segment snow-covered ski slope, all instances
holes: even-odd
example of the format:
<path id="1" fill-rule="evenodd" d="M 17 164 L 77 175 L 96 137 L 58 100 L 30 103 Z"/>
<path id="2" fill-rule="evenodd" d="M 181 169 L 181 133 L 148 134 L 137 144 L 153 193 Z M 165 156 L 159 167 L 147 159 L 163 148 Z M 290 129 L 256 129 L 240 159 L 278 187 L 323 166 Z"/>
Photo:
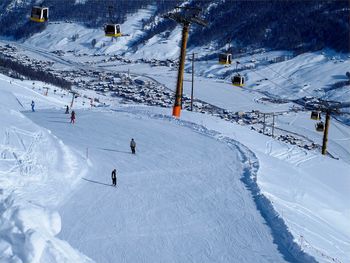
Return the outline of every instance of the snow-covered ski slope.
<path id="1" fill-rule="evenodd" d="M 242 262 L 251 262 L 260 257 L 262 262 L 284 261 L 273 242 L 270 232 L 256 208 L 250 194 L 240 180 L 243 168 L 237 151 L 206 134 L 198 133 L 189 128 L 164 120 L 152 120 L 147 116 L 127 110 L 117 112 L 99 112 L 77 111 L 78 119 L 76 125 L 68 130 L 54 124 L 47 122 L 47 116 L 61 116 L 61 112 L 48 111 L 33 120 L 55 132 L 59 138 L 64 138 L 67 143 L 84 152 L 86 146 L 89 150 L 90 169 L 77 190 L 60 210 L 63 217 L 63 230 L 60 236 L 98 262 L 181 262 L 192 261 L 211 262 L 215 261 L 229 262 L 237 259 Z M 118 170 L 118 186 L 115 190 L 111 185 L 110 172 L 114 167 Z M 137 145 L 137 156 L 130 155 L 129 142 L 131 137 L 135 138 Z"/>
<path id="2" fill-rule="evenodd" d="M 238 258 L 243 262 L 250 262 L 258 257 L 263 262 L 283 262 L 283 255 L 279 252 L 269 229 L 256 207 L 250 193 L 241 181 L 244 165 L 238 152 L 205 132 L 182 126 L 173 121 L 158 119 L 130 110 L 103 111 L 77 110 L 77 122 L 74 126 L 69 123 L 62 106 L 68 99 L 54 103 L 61 96 L 58 92 L 55 98 L 43 96 L 40 90 L 32 90 L 22 83 L 2 81 L 2 99 L 9 101 L 4 107 L 2 116 L 18 114 L 23 120 L 4 118 L 6 139 L 2 153 L 3 162 L 14 163 L 9 169 L 3 165 L 3 181 L 8 184 L 4 192 L 4 225 L 18 224 L 23 233 L 24 245 L 17 243 L 11 232 L 18 228 L 4 228 L 1 232 L 5 241 L 1 240 L 6 253 L 5 261 L 18 257 L 24 262 L 45 262 L 50 256 L 53 262 L 63 262 L 54 254 L 62 249 L 72 255 L 72 259 L 64 254 L 68 262 L 73 262 L 77 256 L 58 245 L 52 246 L 52 242 L 62 242 L 48 235 L 56 235 L 60 230 L 60 218 L 58 214 L 45 209 L 58 209 L 62 215 L 63 230 L 60 237 L 98 262 L 140 261 L 153 262 L 199 260 L 203 262 L 221 261 L 226 263 Z M 115 167 L 118 171 L 118 188 L 110 186 L 110 170 Z M 137 156 L 130 155 L 128 143 L 131 136 L 137 140 Z M 36 112 L 26 111 L 32 98 L 38 106 Z M 22 206 L 12 209 L 9 198 L 12 198 Z M 27 139 L 17 131 L 15 139 L 12 131 L 21 130 L 23 134 L 33 135 Z M 21 207 L 40 206 L 35 210 Z M 17 111 L 23 106 L 24 116 Z M 15 242 L 6 242 L 7 237 Z M 30 129 L 23 127 L 27 122 Z"/>
<path id="3" fill-rule="evenodd" d="M 293 107 L 293 103 L 271 103 L 260 100 L 263 98 L 268 98 L 275 95 L 292 99 L 313 95 L 320 98 L 327 99 L 333 99 L 342 98 L 338 101 L 349 102 L 349 91 L 346 87 L 324 96 L 318 96 L 318 94 L 313 92 L 313 87 L 323 87 L 327 88 L 328 83 L 333 83 L 332 76 L 337 76 L 343 80 L 345 79 L 345 73 L 349 64 L 349 59 L 339 63 L 339 68 L 332 68 L 332 62 L 325 57 L 324 62 L 326 63 L 309 64 L 308 60 L 303 61 L 301 58 L 306 55 L 302 55 L 296 57 L 290 61 L 279 63 L 268 67 L 276 67 L 280 64 L 295 62 L 294 69 L 301 68 L 299 74 L 309 77 L 308 72 L 301 69 L 307 67 L 309 72 L 312 69 L 315 80 L 308 82 L 310 85 L 300 87 L 303 91 L 297 96 L 298 91 L 294 89 L 289 89 L 290 85 L 284 85 L 288 81 L 284 78 L 283 73 L 272 75 L 276 84 L 278 79 L 283 84 L 276 86 L 265 80 L 264 89 L 257 89 L 249 86 L 242 88 L 235 87 L 221 79 L 211 78 L 196 76 L 194 93 L 195 99 L 200 99 L 204 101 L 233 112 L 245 112 L 255 110 L 268 113 L 277 112 L 290 112 L 285 115 L 279 115 L 276 119 L 276 124 L 278 128 L 304 136 L 318 144 L 322 144 L 322 133 L 315 131 L 315 122 L 309 119 L 310 112 L 301 112 L 295 113 L 289 111 Z M 173 68 L 158 66 L 154 67 L 148 64 L 138 63 L 103 62 L 103 60 L 108 59 L 109 55 L 95 57 L 90 54 L 75 56 L 69 53 L 63 56 L 58 56 L 44 49 L 25 44 L 10 43 L 20 48 L 22 54 L 42 60 L 46 60 L 55 62 L 53 67 L 59 69 L 81 69 L 114 72 L 130 72 L 141 79 L 146 77 L 148 80 L 152 80 L 169 89 L 175 90 L 177 73 Z M 332 123 L 329 133 L 329 152 L 337 158 L 341 158 L 350 164 L 350 131 L 348 127 L 333 118 Z M 191 93 L 191 75 L 186 72 L 184 83 L 184 94 L 189 98 Z M 318 70 L 323 72 L 328 70 L 333 73 L 320 80 L 317 74 Z M 321 56 L 318 54 L 309 54 L 310 57 L 316 57 Z M 298 81 L 303 84 L 303 79 L 299 77 Z M 346 112 L 350 109 L 342 109 Z M 86 61 L 94 63 L 85 63 Z M 212 61 L 212 64 L 217 63 Z"/>
<path id="4" fill-rule="evenodd" d="M 39 257 L 44 263 L 50 253 L 60 252 L 71 262 L 88 260 L 81 256 L 75 261 L 69 257 L 78 257 L 65 242 L 62 246 L 52 244 L 64 242 L 52 237 L 60 230 L 58 210 L 62 217 L 62 231 L 58 236 L 97 262 L 132 261 L 158 262 L 171 261 L 231 262 L 237 259 L 241 262 L 254 262 L 258 258 L 260 262 L 295 262 L 299 259 L 292 256 L 299 253 L 296 244 L 322 262 L 345 262 L 349 255 L 349 236 L 347 192 L 349 184 L 348 174 L 349 166 L 340 160 L 333 160 L 302 149 L 274 141 L 247 129 L 206 115 L 183 112 L 183 122 L 167 117 L 169 110 L 131 106 L 115 107 L 98 110 L 85 109 L 81 101 L 77 101 L 77 124 L 71 126 L 62 108 L 71 100 L 64 92 L 43 96 L 40 82 L 33 91 L 32 83 L 12 80 L 1 75 L 1 96 L 6 102 L 3 116 L 18 115 L 21 119 L 1 117 L 6 121 L 2 127 L 5 140 L 2 146 L 2 176 L 3 222 L 13 227 L 14 217 L 15 212 L 8 200 L 15 200 L 17 211 L 33 206 L 46 216 L 30 210 L 22 216 L 31 223 L 25 223 L 23 237 L 30 246 L 14 241 L 11 228 L 2 228 L 0 233 L 7 261 L 15 255 L 24 260 Z M 16 145 L 7 130 L 24 129 L 31 139 L 19 139 L 21 145 Z M 115 167 L 118 172 L 118 185 L 116 189 L 110 186 L 110 172 Z M 46 233 L 42 239 L 51 245 L 46 246 L 30 236 L 33 230 Z M 130 155 L 128 144 L 131 137 L 136 138 L 137 156 Z M 34 134 L 47 138 L 43 146 L 32 142 Z M 272 201 L 272 205 L 262 196 L 253 179 L 257 168 L 257 184 L 263 189 L 262 193 Z M 280 219 L 284 220 L 295 239 L 293 245 L 291 239 Z M 33 113 L 29 111 L 32 98 L 36 101 L 37 111 Z M 35 223 L 37 217 L 43 218 L 44 231 Z M 299 262 L 312 262 L 311 258 L 300 257 Z M 24 153 L 25 144 L 31 145 L 29 153 Z M 15 161 L 11 152 L 15 152 L 20 161 Z M 53 256 L 50 262 L 61 262 Z M 111 99 L 106 97 L 106 104 L 111 104 Z M 30 128 L 22 126 L 28 122 Z M 23 116 L 18 110 L 26 111 Z M 247 148 L 235 141 L 243 143 Z"/>

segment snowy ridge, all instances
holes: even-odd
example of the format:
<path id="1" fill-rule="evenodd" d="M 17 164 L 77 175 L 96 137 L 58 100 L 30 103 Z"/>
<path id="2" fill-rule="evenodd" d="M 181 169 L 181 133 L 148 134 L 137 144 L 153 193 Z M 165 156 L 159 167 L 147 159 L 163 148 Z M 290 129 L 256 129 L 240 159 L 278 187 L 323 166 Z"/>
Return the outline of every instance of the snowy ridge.
<path id="1" fill-rule="evenodd" d="M 3 193 L 0 196 L 0 262 L 40 262 L 44 263 L 55 262 L 92 262 L 91 260 L 74 249 L 66 242 L 54 237 L 61 231 L 61 219 L 58 213 L 19 199 L 13 193 L 5 198 Z"/>
<path id="2" fill-rule="evenodd" d="M 263 195 L 256 178 L 259 167 L 258 160 L 254 153 L 245 146 L 238 142 L 234 145 L 230 144 L 240 151 L 243 161 L 247 165 L 242 180 L 247 186 L 252 193 L 255 202 L 257 207 L 271 229 L 273 234 L 275 243 L 278 245 L 279 249 L 285 257 L 285 259 L 291 262 L 317 262 L 313 257 L 304 252 L 301 246 L 295 242 L 295 239 L 290 231 L 284 220 L 274 208 L 271 201 L 264 195 Z"/>
<path id="3" fill-rule="evenodd" d="M 54 209 L 71 190 L 85 171 L 80 166 L 81 162 L 76 157 L 63 143 L 46 131 L 35 125 L 17 110 L 24 109 L 19 99 L 8 92 L 1 90 L 0 95 L 4 102 L 0 107 L 1 122 L 0 133 L 3 139 L 0 144 L 0 262 L 17 262 L 91 262 L 91 260 L 74 249 L 66 242 L 55 237 L 61 230 L 61 217 Z M 79 176 L 78 168 L 81 172 Z"/>
<path id="4" fill-rule="evenodd" d="M 263 207 L 262 212 L 266 221 L 271 222 L 274 233 L 281 243 L 285 244 L 287 249 L 286 254 L 290 250 L 298 254 L 299 249 L 296 249 L 285 241 L 292 239 L 302 251 L 312 255 L 320 262 L 345 262 L 349 255 L 350 242 L 348 228 L 344 226 L 349 207 L 340 196 L 348 196 L 346 188 L 350 185 L 348 177 L 348 165 L 341 161 L 327 160 L 312 152 L 305 151 L 297 147 L 286 147 L 280 143 L 273 140 L 267 140 L 262 137 L 257 140 L 249 135 L 244 129 L 235 129 L 234 133 L 224 125 L 216 121 L 210 122 L 206 121 L 206 126 L 211 129 L 215 129 L 249 147 L 258 158 L 260 165 L 257 177 L 244 179 L 244 181 L 253 182 L 252 190 L 258 194 L 254 198 L 259 208 Z M 186 115 L 186 119 L 197 122 L 202 122 L 203 118 L 193 118 Z M 328 171 L 338 171 L 334 178 Z M 286 233 L 280 229 L 288 229 Z"/>

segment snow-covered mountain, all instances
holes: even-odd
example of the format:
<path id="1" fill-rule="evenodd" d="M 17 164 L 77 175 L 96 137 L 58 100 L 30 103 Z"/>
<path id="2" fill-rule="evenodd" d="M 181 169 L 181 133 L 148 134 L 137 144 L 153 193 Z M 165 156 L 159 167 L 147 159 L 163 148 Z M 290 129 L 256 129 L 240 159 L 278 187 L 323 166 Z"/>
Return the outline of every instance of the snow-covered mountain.
<path id="1" fill-rule="evenodd" d="M 269 51 L 268 49 L 255 49 L 233 58 L 240 62 L 239 67 L 234 64 L 227 66 L 217 64 L 217 56 L 212 55 L 215 50 L 213 46 L 198 46 L 189 47 L 187 53 L 196 53 L 196 59 L 195 68 L 197 76 L 216 78 L 224 82 L 229 83 L 233 74 L 237 72 L 245 76 L 247 88 L 284 99 L 294 100 L 306 97 L 312 97 L 343 102 L 349 102 L 348 92 L 349 86 L 349 78 L 345 75 L 349 68 L 349 53 L 340 53 L 330 49 L 325 49 L 321 51 L 298 54 L 292 51 L 284 50 Z M 119 62 L 113 56 L 122 56 L 128 60 L 127 64 L 138 63 L 144 61 L 153 62 L 168 65 L 167 59 L 173 61 L 169 64 L 175 64 L 179 57 L 181 36 L 181 27 L 177 26 L 167 37 L 165 41 L 163 35 L 155 35 L 136 49 L 134 49 L 134 40 L 142 38 L 147 34 L 142 30 L 143 21 L 150 19 L 156 10 L 155 6 L 151 5 L 133 14 L 129 14 L 125 22 L 120 25 L 127 36 L 115 40 L 104 36 L 104 31 L 100 28 L 96 29 L 88 28 L 81 24 L 61 22 L 49 24 L 45 30 L 25 40 L 23 45 L 40 48 L 47 51 L 59 53 L 64 57 L 89 63 L 97 67 L 112 68 Z M 191 72 L 191 62 L 189 57 L 186 62 L 186 71 Z M 125 65 L 124 70 L 131 66 Z M 349 120 L 345 116 L 345 121 Z"/>
<path id="2" fill-rule="evenodd" d="M 350 141 L 349 114 L 332 115 L 326 156 L 319 154 L 324 135 L 315 130 L 315 121 L 310 120 L 310 107 L 320 99 L 337 101 L 347 106 L 350 101 L 349 82 L 350 56 L 348 52 L 347 37 L 337 38 L 345 32 L 349 35 L 349 26 L 346 22 L 349 9 L 347 1 L 273 1 L 267 2 L 237 1 L 195 1 L 203 10 L 203 17 L 211 22 L 207 29 L 192 26 L 187 54 L 195 53 L 194 109 L 190 112 L 191 76 L 191 61 L 187 58 L 184 79 L 183 109 L 180 120 L 170 116 L 177 73 L 181 28 L 160 16 L 183 1 L 137 1 L 47 0 L 51 19 L 47 25 L 41 26 L 27 22 L 30 6 L 41 1 L 5 0 L 0 3 L 0 33 L 23 38 L 19 40 L 3 35 L 0 41 L 0 220 L 0 262 L 34 262 L 38 263 L 75 262 L 296 262 L 346 263 L 350 257 L 349 193 Z M 116 5 L 115 16 L 127 36 L 116 39 L 105 37 L 102 26 L 106 21 L 107 6 Z M 235 64 L 225 66 L 218 64 L 217 53 L 228 48 L 227 39 L 231 39 Z M 231 86 L 230 77 L 237 72 L 245 77 L 246 85 L 240 88 Z M 72 103 L 77 117 L 74 126 L 63 110 Z M 117 169 L 118 187 L 112 188 L 110 174 L 113 168 Z M 129 143 L 132 137 L 137 141 L 136 156 L 130 154 Z M 35 101 L 35 112 L 31 111 L 31 101 Z M 342 112 L 349 112 L 349 108 L 341 108 Z"/>
<path id="3" fill-rule="evenodd" d="M 263 1 L 235 1 L 214 0 L 210 1 L 185 1 L 186 4 L 202 8 L 202 17 L 209 22 L 206 28 L 195 26 L 189 40 L 189 46 L 213 46 L 216 50 L 227 49 L 229 43 L 235 54 L 258 48 L 293 50 L 300 52 L 319 50 L 323 48 L 330 48 L 338 51 L 349 52 L 349 2 L 345 0 L 329 1 L 286 1 L 272 0 L 267 3 Z M 143 20 L 140 29 L 144 34 L 137 38 L 133 39 L 132 47 L 137 50 L 141 44 L 151 40 L 155 35 L 160 35 L 165 42 L 175 29 L 176 23 L 163 18 L 164 14 L 183 2 L 174 0 L 170 1 L 157 0 L 127 1 L 111 0 L 107 1 L 91 0 L 82 1 L 64 0 L 49 0 L 43 1 L 25 0 L 5 0 L 0 3 L 0 10 L 4 10 L 0 13 L 0 34 L 20 38 L 25 38 L 45 28 L 28 21 L 31 6 L 35 4 L 44 4 L 50 8 L 50 22 L 67 21 L 79 22 L 89 27 L 99 28 L 112 20 L 116 23 L 125 23 L 126 16 L 150 5 L 154 6 L 152 15 Z M 113 19 L 109 17 L 108 6 L 113 6 Z"/>

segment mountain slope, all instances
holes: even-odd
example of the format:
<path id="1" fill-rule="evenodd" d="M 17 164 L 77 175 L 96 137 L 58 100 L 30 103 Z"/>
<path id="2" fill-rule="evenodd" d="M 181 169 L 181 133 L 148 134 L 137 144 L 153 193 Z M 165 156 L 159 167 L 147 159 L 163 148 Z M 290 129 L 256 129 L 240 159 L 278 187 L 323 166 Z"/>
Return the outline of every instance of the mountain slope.
<path id="1" fill-rule="evenodd" d="M 286 49 L 301 52 L 319 50 L 323 48 L 332 48 L 338 51 L 350 52 L 349 39 L 349 2 L 345 0 L 329 1 L 302 1 L 294 0 L 284 1 L 272 0 L 268 2 L 258 1 L 230 1 L 215 0 L 211 1 L 187 1 L 191 5 L 203 8 L 203 17 L 209 22 L 207 27 L 203 28 L 194 25 L 189 41 L 189 46 L 197 46 L 214 45 L 216 49 L 227 49 L 230 42 L 234 54 L 254 48 Z M 118 1 L 114 0 L 104 1 L 90 0 L 84 1 L 56 0 L 47 0 L 44 4 L 50 7 L 50 21 L 68 21 L 81 22 L 90 27 L 99 28 L 112 20 L 116 24 L 124 22 L 127 14 L 132 13 L 151 4 L 156 7 L 156 11 L 152 17 L 143 21 L 142 30 L 146 33 L 140 38 L 134 40 L 133 47 L 135 49 L 156 35 L 164 35 L 165 41 L 170 32 L 174 30 L 175 23 L 161 17 L 182 1 Z M 35 1 L 7 0 L 0 5 L 1 14 L 0 19 L 0 34 L 13 37 L 17 39 L 30 36 L 34 33 L 45 29 L 44 25 L 37 25 L 27 21 L 31 6 Z M 111 19 L 108 14 L 108 6 L 113 6 L 113 18 Z"/>

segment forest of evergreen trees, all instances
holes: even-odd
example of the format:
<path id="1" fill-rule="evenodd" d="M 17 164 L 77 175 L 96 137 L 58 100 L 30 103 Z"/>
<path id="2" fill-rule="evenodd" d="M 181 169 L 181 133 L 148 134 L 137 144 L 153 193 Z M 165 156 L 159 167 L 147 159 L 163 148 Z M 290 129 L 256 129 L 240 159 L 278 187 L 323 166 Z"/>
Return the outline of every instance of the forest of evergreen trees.
<path id="1" fill-rule="evenodd" d="M 189 46 L 198 46 L 207 44 L 212 41 L 217 43 L 218 47 L 222 47 L 229 42 L 235 51 L 248 48 L 265 48 L 293 50 L 299 52 L 312 51 L 319 50 L 323 48 L 332 48 L 338 51 L 346 52 L 350 52 L 350 26 L 349 22 L 350 18 L 350 1 L 346 0 L 324 1 L 315 0 L 303 1 L 294 0 L 244 1 L 232 1 L 199 1 L 195 1 L 193 5 L 200 7 L 204 10 L 203 18 L 208 21 L 208 27 L 192 26 L 192 31 L 189 40 Z M 171 30 L 176 26 L 175 22 L 165 20 L 153 26 L 151 22 L 145 25 L 147 33 L 143 39 L 139 39 L 138 43 L 145 41 L 155 35 L 167 30 Z M 217 6 L 212 4 L 218 2 Z M 167 9 L 171 8 L 168 4 Z"/>
<path id="2" fill-rule="evenodd" d="M 25 65 L 13 60 L 0 56 L 0 67 L 6 68 L 7 70 L 9 69 L 15 72 L 20 75 L 32 80 L 36 80 L 51 84 L 55 86 L 61 87 L 61 88 L 69 90 L 71 89 L 71 83 L 68 81 L 62 78 L 60 78 L 56 76 L 49 72 L 44 71 Z"/>
<path id="3" fill-rule="evenodd" d="M 210 22 L 207 28 L 196 27 L 190 39 L 190 44 L 195 45 L 200 45 L 212 40 L 217 40 L 221 41 L 221 46 L 230 38 L 234 44 L 238 48 L 246 46 L 255 46 L 276 49 L 282 49 L 308 51 L 317 50 L 328 47 L 339 51 L 350 52 L 349 36 L 350 28 L 349 22 L 350 6 L 350 1 L 345 0 L 329 1 L 320 1 L 316 0 L 306 1 L 287 0 L 283 1 L 275 0 L 267 1 L 226 1 L 212 9 L 211 11 L 205 14 L 205 18 Z"/>

